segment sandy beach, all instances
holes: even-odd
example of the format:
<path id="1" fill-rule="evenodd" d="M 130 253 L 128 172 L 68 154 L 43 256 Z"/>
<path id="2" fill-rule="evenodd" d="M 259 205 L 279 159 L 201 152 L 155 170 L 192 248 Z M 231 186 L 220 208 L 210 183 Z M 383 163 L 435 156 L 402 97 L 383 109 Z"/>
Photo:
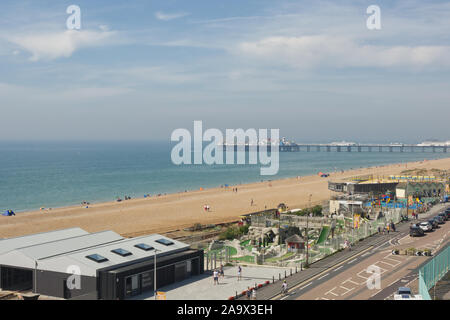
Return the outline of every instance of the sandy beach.
<path id="1" fill-rule="evenodd" d="M 80 227 L 90 232 L 105 230 L 112 230 L 128 236 L 139 233 L 161 233 L 191 226 L 196 223 L 222 223 L 235 221 L 239 215 L 253 212 L 275 207 L 282 202 L 287 204 L 291 208 L 304 208 L 308 206 L 310 193 L 312 205 L 328 200 L 333 193 L 327 189 L 327 180 L 337 180 L 359 175 L 381 175 L 398 174 L 403 170 L 416 168 L 429 169 L 450 169 L 450 158 L 431 160 L 351 170 L 331 174 L 329 178 L 321 178 L 316 175 L 290 178 L 286 179 L 239 185 L 237 193 L 232 191 L 233 187 L 225 188 L 217 188 L 166 195 L 155 197 L 127 200 L 122 202 L 112 202 L 92 204 L 87 209 L 81 205 L 50 210 L 34 211 L 19 213 L 13 217 L 0 217 L 0 238 L 4 238 L 73 227 Z M 204 212 L 203 207 L 206 203 L 211 207 L 210 212 Z M 251 206 L 252 198 L 255 203 Z"/>

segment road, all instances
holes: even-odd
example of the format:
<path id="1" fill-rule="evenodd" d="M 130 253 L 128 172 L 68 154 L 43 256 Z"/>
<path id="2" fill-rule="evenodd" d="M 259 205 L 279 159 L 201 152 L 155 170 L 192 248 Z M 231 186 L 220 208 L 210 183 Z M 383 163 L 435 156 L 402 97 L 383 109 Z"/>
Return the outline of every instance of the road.
<path id="1" fill-rule="evenodd" d="M 290 300 L 367 300 L 371 299 L 382 300 L 392 298 L 395 291 L 399 286 L 408 286 L 418 278 L 418 268 L 431 258 L 419 256 L 392 255 L 392 249 L 405 249 L 413 247 L 419 249 L 430 248 L 434 253 L 449 244 L 450 220 L 436 230 L 426 234 L 422 237 L 409 237 L 409 224 L 400 225 L 397 232 L 393 234 L 384 242 L 370 246 L 345 260 L 338 263 L 311 278 L 292 287 L 286 296 L 277 295 L 273 299 Z M 425 214 L 419 221 L 426 220 L 443 210 L 444 205 L 438 205 L 431 209 L 429 213 Z M 374 283 L 372 270 L 380 271 L 380 287 Z M 368 278 L 373 288 L 369 289 L 368 284 Z"/>

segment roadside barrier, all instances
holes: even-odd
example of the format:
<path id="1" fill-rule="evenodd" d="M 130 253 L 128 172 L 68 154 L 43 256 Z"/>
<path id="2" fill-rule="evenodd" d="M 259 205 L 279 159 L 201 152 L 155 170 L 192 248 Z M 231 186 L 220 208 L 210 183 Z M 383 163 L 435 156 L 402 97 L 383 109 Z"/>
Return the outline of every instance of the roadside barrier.
<path id="1" fill-rule="evenodd" d="M 419 293 L 423 298 L 425 300 L 432 300 L 432 299 L 428 291 L 435 286 L 437 282 L 445 276 L 449 270 L 450 250 L 450 246 L 446 245 L 448 246 L 443 250 L 436 256 L 419 270 Z"/>

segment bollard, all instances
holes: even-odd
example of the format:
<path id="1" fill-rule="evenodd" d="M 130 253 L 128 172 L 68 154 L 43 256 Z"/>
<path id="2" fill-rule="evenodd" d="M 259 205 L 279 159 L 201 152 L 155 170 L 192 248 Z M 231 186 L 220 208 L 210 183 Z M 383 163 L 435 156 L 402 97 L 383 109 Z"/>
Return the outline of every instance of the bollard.
<path id="1" fill-rule="evenodd" d="M 286 269 L 285 272 L 284 278 L 288 277 L 287 276 Z"/>
<path id="2" fill-rule="evenodd" d="M 295 272 L 296 274 L 298 272 L 297 267 L 296 265 Z"/>
<path id="3" fill-rule="evenodd" d="M 274 277 L 273 275 L 273 284 L 275 282 Z"/>
<path id="4" fill-rule="evenodd" d="M 236 300 L 238 298 L 238 294 L 236 290 Z"/>
<path id="5" fill-rule="evenodd" d="M 290 276 L 292 276 L 292 269 L 290 269 Z"/>
<path id="6" fill-rule="evenodd" d="M 279 280 L 281 280 L 281 274 L 279 272 Z"/>
<path id="7" fill-rule="evenodd" d="M 303 268 L 303 263 L 301 262 L 300 268 L 301 267 L 300 269 L 302 272 Z"/>

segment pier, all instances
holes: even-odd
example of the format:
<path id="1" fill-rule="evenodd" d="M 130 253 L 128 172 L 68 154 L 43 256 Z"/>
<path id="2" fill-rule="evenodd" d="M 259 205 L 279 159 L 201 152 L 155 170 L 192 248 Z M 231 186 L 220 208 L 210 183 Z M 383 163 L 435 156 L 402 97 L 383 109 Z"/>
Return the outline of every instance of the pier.
<path id="1" fill-rule="evenodd" d="M 400 152 L 398 153 L 408 152 L 412 153 L 417 152 L 425 152 L 434 153 L 438 152 L 446 154 L 450 146 L 423 146 L 412 144 L 393 145 L 387 144 L 368 144 L 346 145 L 324 144 L 293 144 L 289 145 L 279 145 L 279 152 Z M 232 145 L 223 146 L 225 151 L 229 150 L 240 151 L 247 151 L 252 150 L 257 151 L 261 148 L 266 148 L 266 146 Z M 274 146 L 267 146 L 267 148 L 270 152 Z"/>

